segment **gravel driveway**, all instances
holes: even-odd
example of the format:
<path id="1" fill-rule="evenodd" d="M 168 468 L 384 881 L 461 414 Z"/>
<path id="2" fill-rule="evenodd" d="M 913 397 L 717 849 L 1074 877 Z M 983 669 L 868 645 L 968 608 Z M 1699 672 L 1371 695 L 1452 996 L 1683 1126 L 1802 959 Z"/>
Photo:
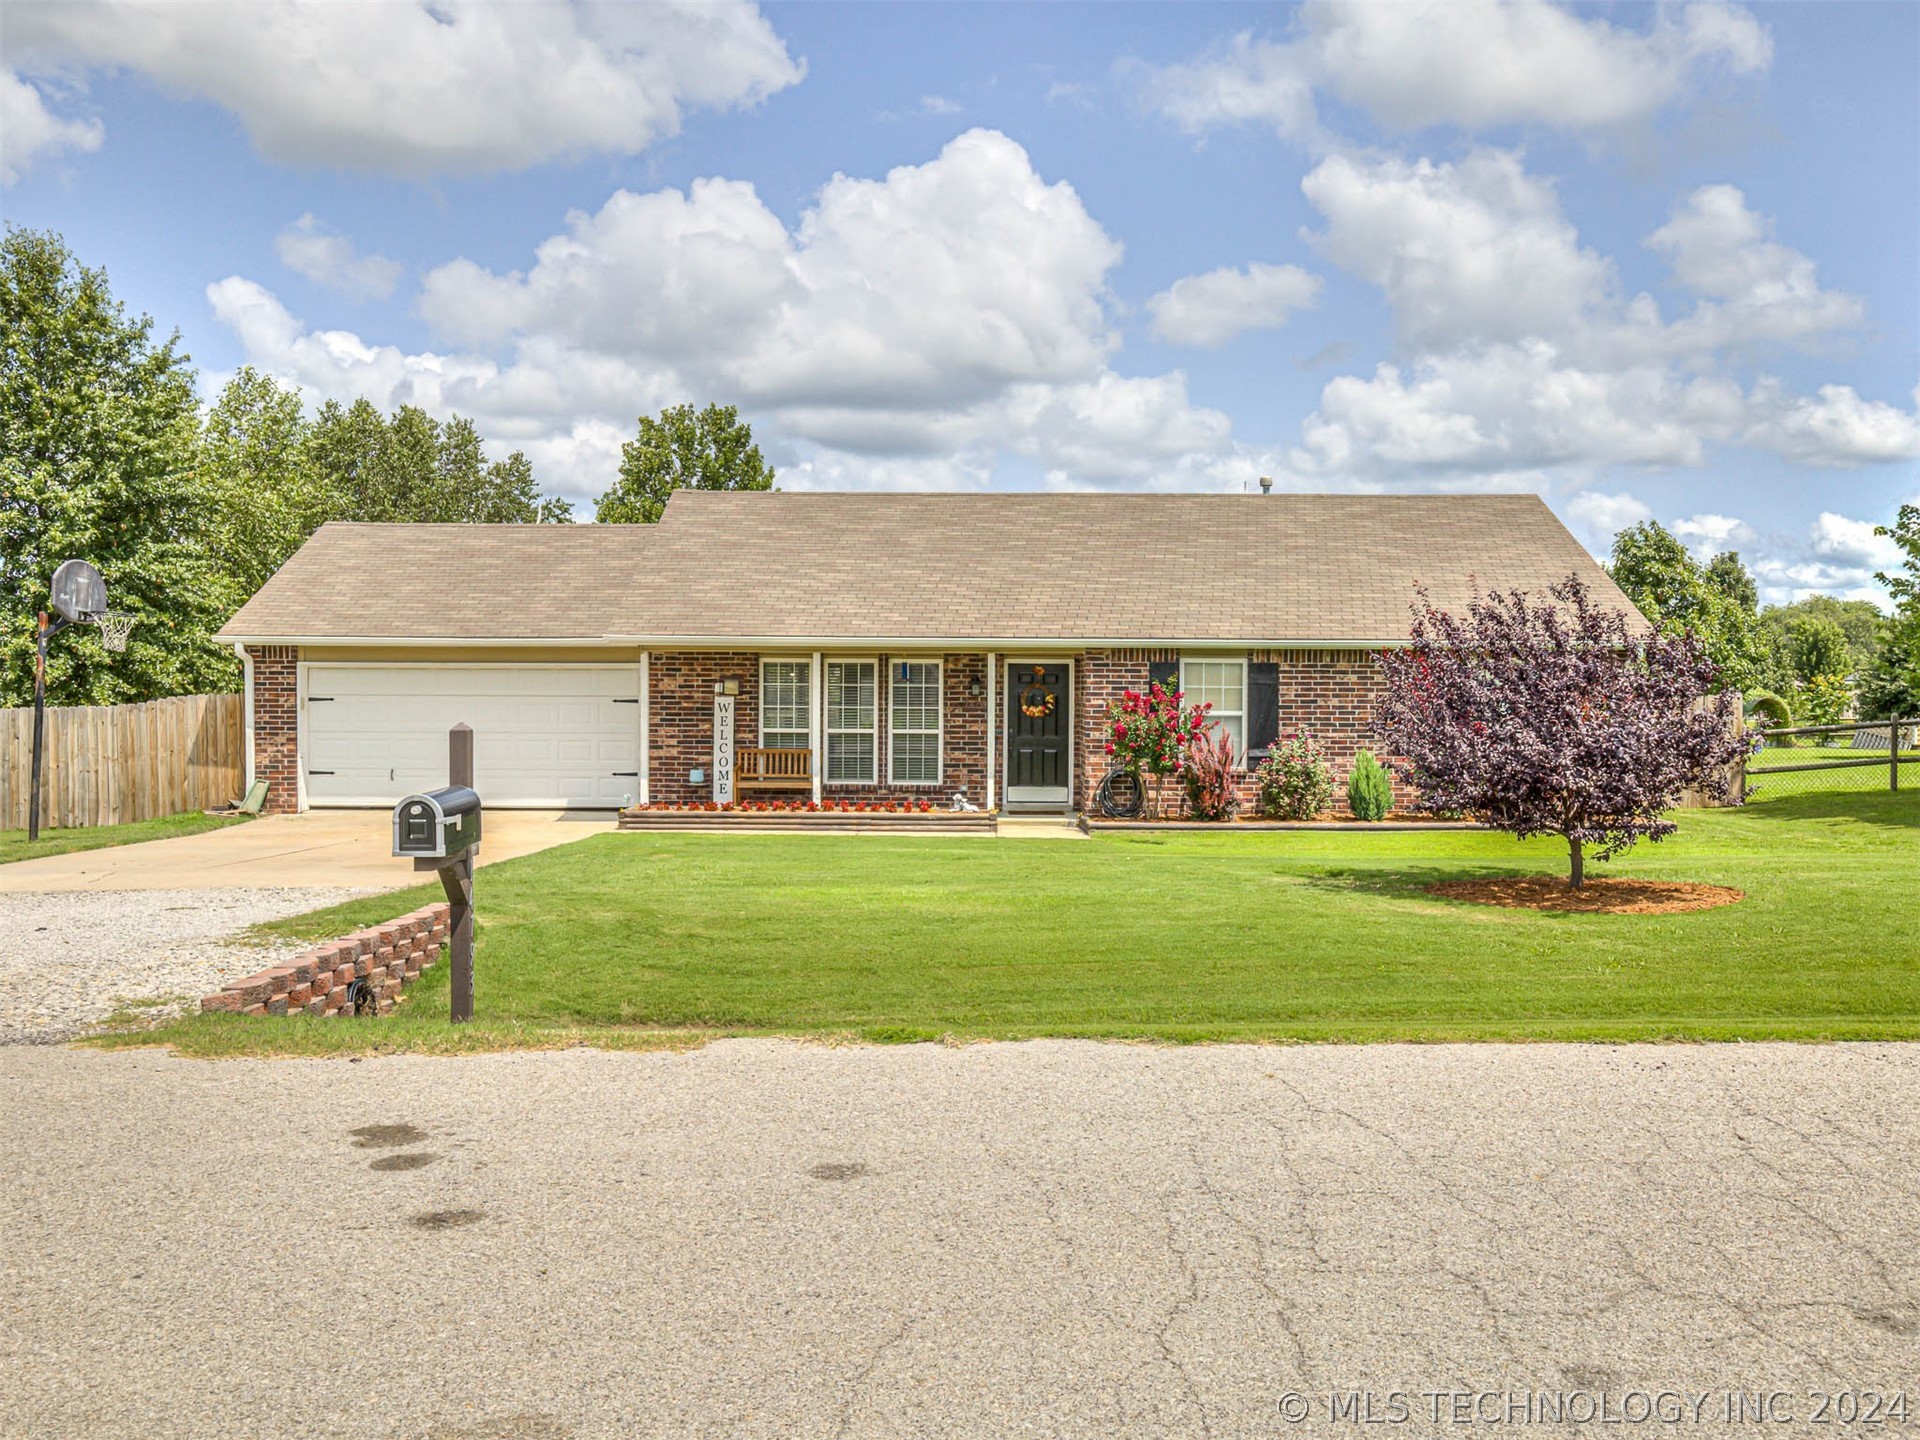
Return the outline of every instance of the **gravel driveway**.
<path id="1" fill-rule="evenodd" d="M 369 891 L 329 887 L 0 893 L 0 1044 L 53 1043 L 80 1034 L 129 1002 L 167 1001 L 142 1012 L 156 1016 L 189 1006 L 227 981 L 255 971 L 305 947 L 244 945 L 230 938 L 253 924 L 326 906 Z"/>
<path id="2" fill-rule="evenodd" d="M 41 1046 L 0 1051 L 0 1436 L 599 1440 L 603 1437 L 1174 1437 L 1379 1436 L 1912 1435 L 1920 1432 L 1920 1045 L 1150 1047 L 1083 1043 L 841 1048 L 736 1040 L 686 1054 L 531 1053 L 453 1058 L 214 1062 Z M 1904 1389 L 1909 1423 L 1819 1424 L 1818 1396 Z M 1682 1396 L 1679 1420 L 1530 1422 L 1512 1404 L 1638 1414 L 1639 1397 Z M 1771 1418 L 1728 1425 L 1736 1390 Z"/>

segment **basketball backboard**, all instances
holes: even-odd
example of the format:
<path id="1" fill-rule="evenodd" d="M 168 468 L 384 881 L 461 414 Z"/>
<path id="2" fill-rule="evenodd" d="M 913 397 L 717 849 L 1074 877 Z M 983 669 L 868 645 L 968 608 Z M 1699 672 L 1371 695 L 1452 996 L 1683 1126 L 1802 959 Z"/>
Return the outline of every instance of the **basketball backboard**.
<path id="1" fill-rule="evenodd" d="M 51 585 L 52 605 L 66 620 L 76 622 L 90 620 L 107 610 L 106 588 L 99 571 L 91 564 L 83 560 L 72 559 L 64 562 L 54 572 Z"/>

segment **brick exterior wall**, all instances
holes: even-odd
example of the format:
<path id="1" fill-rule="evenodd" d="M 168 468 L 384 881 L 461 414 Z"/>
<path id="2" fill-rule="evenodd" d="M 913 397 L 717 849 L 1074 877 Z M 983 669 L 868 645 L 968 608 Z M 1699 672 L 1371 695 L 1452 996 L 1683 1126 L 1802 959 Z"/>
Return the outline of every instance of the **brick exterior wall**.
<path id="1" fill-rule="evenodd" d="M 735 711 L 737 747 L 758 744 L 760 655 L 749 652 L 653 652 L 650 661 L 650 793 L 654 803 L 697 804 L 711 799 L 714 685 L 725 678 L 741 682 Z M 943 654 L 943 777 L 938 785 L 888 784 L 889 661 L 901 657 L 879 656 L 878 783 L 825 785 L 823 797 L 852 800 L 929 800 L 943 806 L 957 789 L 986 806 L 986 656 L 980 653 Z M 1377 659 L 1368 651 L 1250 650 L 1248 660 L 1276 662 L 1279 668 L 1279 722 L 1282 733 L 1305 728 L 1320 740 L 1342 785 L 1357 748 L 1368 743 L 1367 716 L 1381 682 Z M 1151 663 L 1179 659 L 1171 649 L 1090 649 L 1074 655 L 1072 806 L 1084 812 L 1107 769 L 1102 740 L 1109 708 L 1124 690 L 1145 688 Z M 291 813 L 299 803 L 296 648 L 252 647 L 254 774 L 270 783 L 266 813 Z M 748 798 L 806 798 L 808 792 L 749 792 Z M 697 767 L 710 777 L 701 785 L 688 784 L 687 773 Z M 1004 786 L 1004 739 L 995 778 Z M 994 686 L 1004 709 L 1004 672 Z M 976 683 L 983 693 L 976 697 L 967 692 Z M 1249 782 L 1242 798 L 1253 799 Z"/>
<path id="2" fill-rule="evenodd" d="M 1279 725 L 1281 734 L 1305 730 L 1318 740 L 1327 754 L 1341 787 L 1359 747 L 1379 748 L 1370 733 L 1370 710 L 1385 681 L 1374 653 L 1362 650 L 1250 650 L 1249 661 L 1277 663 L 1279 684 Z"/>
<path id="3" fill-rule="evenodd" d="M 654 803 L 697 803 L 712 800 L 713 729 L 714 684 L 725 679 L 738 679 L 741 689 L 735 705 L 736 747 L 757 744 L 758 731 L 759 655 L 740 652 L 653 652 L 649 661 L 650 797 Z M 707 778 L 697 785 L 688 782 L 688 772 L 698 767 Z"/>
<path id="4" fill-rule="evenodd" d="M 1161 649 L 1084 650 L 1075 657 L 1075 778 L 1074 809 L 1085 813 L 1110 765 L 1104 750 L 1104 737 L 1110 711 L 1126 690 L 1144 691 L 1149 683 L 1151 664 L 1158 661 L 1176 661 L 1177 651 Z"/>
<path id="5" fill-rule="evenodd" d="M 298 651 L 294 646 L 249 647 L 253 672 L 253 737 L 254 779 L 270 782 L 263 814 L 291 813 L 299 808 L 299 787 L 297 667 Z"/>
<path id="6" fill-rule="evenodd" d="M 653 652 L 650 661 L 650 719 L 652 742 L 649 794 L 653 804 L 703 803 L 712 799 L 714 683 L 731 678 L 741 681 L 735 709 L 735 742 L 737 750 L 759 744 L 760 655 L 741 652 Z M 856 656 L 878 660 L 877 782 L 869 784 L 825 783 L 822 798 L 860 801 L 927 800 L 944 807 L 955 790 L 964 789 L 973 803 L 982 804 L 985 793 L 986 704 L 984 654 L 942 655 L 942 779 L 936 784 L 896 785 L 889 782 L 890 663 L 893 659 L 926 657 Z M 736 792 L 736 799 L 808 799 L 810 790 Z M 696 767 L 708 776 L 700 785 L 689 784 L 687 774 Z M 983 692 L 978 698 L 967 693 L 975 682 Z"/>
<path id="7" fill-rule="evenodd" d="M 1343 804 L 1345 780 L 1358 749 L 1374 745 L 1369 733 L 1370 708 L 1383 683 L 1376 655 L 1366 650 L 1285 650 L 1245 651 L 1249 663 L 1275 663 L 1278 668 L 1278 714 L 1280 734 L 1305 730 L 1320 741 L 1336 777 L 1336 803 Z M 1178 651 L 1167 649 L 1084 650 L 1076 658 L 1076 760 L 1075 809 L 1086 810 L 1108 768 L 1103 740 L 1109 709 L 1126 689 L 1145 690 L 1153 661 L 1178 661 Z M 1251 810 L 1256 798 L 1250 777 L 1240 786 L 1242 803 Z M 1166 796 L 1170 812 L 1176 800 L 1185 803 L 1171 787 Z"/>
<path id="8" fill-rule="evenodd" d="M 230 983 L 201 1001 L 201 1011 L 261 1015 L 308 1014 L 320 1017 L 353 1013 L 349 989 L 357 978 L 369 982 L 377 1014 L 392 1011 L 404 987 L 438 959 L 449 930 L 449 905 L 439 902 L 397 919 L 312 948 L 282 965 Z"/>

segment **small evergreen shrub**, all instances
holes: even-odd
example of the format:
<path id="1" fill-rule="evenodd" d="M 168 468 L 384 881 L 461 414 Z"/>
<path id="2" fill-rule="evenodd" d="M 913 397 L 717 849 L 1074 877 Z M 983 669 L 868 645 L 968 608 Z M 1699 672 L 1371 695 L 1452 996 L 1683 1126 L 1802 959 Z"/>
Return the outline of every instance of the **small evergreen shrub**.
<path id="1" fill-rule="evenodd" d="M 1369 822 L 1383 820 L 1392 808 L 1392 787 L 1388 772 L 1368 750 L 1360 749 L 1348 779 L 1347 792 L 1348 808 L 1356 819 Z"/>
<path id="2" fill-rule="evenodd" d="M 1267 755 L 1255 771 L 1259 810 L 1263 816 L 1285 820 L 1310 820 L 1330 804 L 1334 781 L 1323 752 L 1311 736 L 1303 732 L 1285 734 L 1270 747 Z"/>

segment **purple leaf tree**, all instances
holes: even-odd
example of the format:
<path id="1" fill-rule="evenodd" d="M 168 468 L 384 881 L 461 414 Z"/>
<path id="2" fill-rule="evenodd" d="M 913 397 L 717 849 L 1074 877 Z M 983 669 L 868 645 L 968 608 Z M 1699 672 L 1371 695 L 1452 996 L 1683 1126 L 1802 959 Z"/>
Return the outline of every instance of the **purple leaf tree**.
<path id="1" fill-rule="evenodd" d="M 1517 591 L 1476 597 L 1462 618 L 1434 608 L 1423 595 L 1415 609 L 1410 646 L 1382 654 L 1387 686 L 1376 704 L 1372 723 L 1393 757 L 1393 771 L 1418 789 L 1418 809 L 1471 814 L 1519 838 L 1554 833 L 1568 840 L 1571 887 L 1583 885 L 1586 848 L 1603 861 L 1647 837 L 1657 841 L 1677 828 L 1664 816 L 1685 789 L 1726 775 L 1746 748 L 1733 725 L 1735 693 L 1710 694 L 1717 671 L 1694 635 L 1659 636 L 1618 611 L 1597 605 L 1576 576 L 1549 591 L 1558 606 Z"/>

